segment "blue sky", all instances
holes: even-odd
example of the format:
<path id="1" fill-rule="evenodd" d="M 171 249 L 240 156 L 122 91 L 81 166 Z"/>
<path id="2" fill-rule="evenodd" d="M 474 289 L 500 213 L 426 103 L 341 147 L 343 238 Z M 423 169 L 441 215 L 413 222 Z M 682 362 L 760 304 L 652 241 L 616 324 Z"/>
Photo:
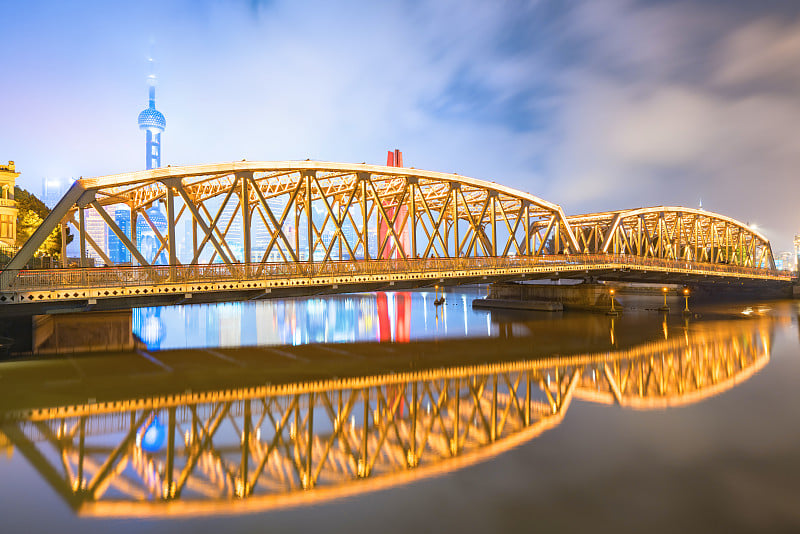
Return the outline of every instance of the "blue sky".
<path id="1" fill-rule="evenodd" d="M 57 2 L 0 0 L 3 28 L 0 89 L 0 160 L 16 160 L 22 186 L 39 193 L 43 177 L 95 176 L 143 168 L 145 135 L 136 128 L 136 115 L 147 104 L 147 59 L 151 49 L 157 61 L 158 105 L 168 119 L 163 141 L 163 163 L 175 165 L 235 160 L 311 159 L 383 163 L 387 149 L 401 148 L 408 166 L 451 172 L 504 183 L 559 203 L 570 213 L 666 204 L 702 206 L 758 225 L 772 240 L 776 250 L 789 248 L 792 235 L 800 230 L 797 177 L 800 159 L 800 3 L 785 1 L 679 1 L 589 0 L 384 2 L 226 1 Z"/>

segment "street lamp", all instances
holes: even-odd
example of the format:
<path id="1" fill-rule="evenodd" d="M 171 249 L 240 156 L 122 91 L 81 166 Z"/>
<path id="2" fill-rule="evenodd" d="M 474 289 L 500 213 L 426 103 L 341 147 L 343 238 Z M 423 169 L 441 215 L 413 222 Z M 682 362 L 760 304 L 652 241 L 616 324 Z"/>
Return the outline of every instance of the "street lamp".
<path id="1" fill-rule="evenodd" d="M 690 295 L 690 293 L 689 288 L 684 288 L 683 290 L 683 294 L 685 301 L 685 307 L 683 311 L 684 314 L 688 314 L 691 313 L 688 307 L 688 299 Z"/>
<path id="2" fill-rule="evenodd" d="M 669 312 L 669 308 L 667 302 L 668 287 L 662 287 L 662 293 L 664 298 L 664 302 L 663 306 L 658 310 L 664 312 Z"/>
<path id="3" fill-rule="evenodd" d="M 615 301 L 614 297 L 615 293 L 615 289 L 611 288 L 610 287 L 609 292 L 609 293 L 611 301 L 611 309 L 606 313 L 609 315 L 614 316 L 618 315 L 618 313 L 615 308 Z"/>

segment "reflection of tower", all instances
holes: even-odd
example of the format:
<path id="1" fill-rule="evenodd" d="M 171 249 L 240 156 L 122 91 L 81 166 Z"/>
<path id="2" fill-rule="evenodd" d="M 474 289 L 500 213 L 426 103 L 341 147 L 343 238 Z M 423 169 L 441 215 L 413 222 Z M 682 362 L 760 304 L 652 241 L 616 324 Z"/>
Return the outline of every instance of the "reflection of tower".
<path id="1" fill-rule="evenodd" d="M 394 219 L 393 228 L 399 239 L 403 251 L 410 252 L 410 234 L 411 220 L 404 223 L 407 213 L 407 206 L 400 206 L 398 207 L 385 207 L 386 214 L 389 219 Z M 379 245 L 389 238 L 381 255 L 381 259 L 402 257 L 393 235 L 389 230 L 389 221 L 384 220 L 379 216 L 380 221 L 379 224 L 378 241 Z M 387 166 L 392 167 L 403 167 L 402 151 L 397 150 L 387 152 Z"/>
<path id="2" fill-rule="evenodd" d="M 154 307 L 152 308 L 142 308 L 134 309 L 132 313 L 133 324 L 132 327 L 133 334 L 137 336 L 149 349 L 154 350 L 159 349 L 164 339 L 166 332 L 165 326 L 161 318 L 162 307 Z"/>
<path id="3" fill-rule="evenodd" d="M 411 307 L 412 297 L 408 292 L 390 293 L 378 292 L 376 296 L 377 311 L 379 327 L 379 341 L 385 341 L 406 342 L 410 341 L 410 329 Z"/>
<path id="4" fill-rule="evenodd" d="M 165 130 L 166 122 L 164 115 L 155 108 L 155 93 L 156 77 L 152 70 L 153 60 L 150 58 L 151 69 L 151 73 L 148 77 L 149 95 L 149 107 L 142 111 L 138 117 L 138 124 L 140 129 L 146 131 L 146 169 L 151 169 L 161 167 L 161 133 Z"/>

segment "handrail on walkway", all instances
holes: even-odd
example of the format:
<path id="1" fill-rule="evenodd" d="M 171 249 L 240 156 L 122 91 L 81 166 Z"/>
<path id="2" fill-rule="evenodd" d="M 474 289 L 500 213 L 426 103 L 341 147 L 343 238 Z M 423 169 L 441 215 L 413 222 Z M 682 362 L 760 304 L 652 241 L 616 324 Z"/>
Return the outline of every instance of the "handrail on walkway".
<path id="1" fill-rule="evenodd" d="M 200 282 L 214 282 L 329 277 L 407 273 L 452 273 L 458 276 L 467 276 L 473 271 L 497 270 L 527 268 L 534 272 L 576 271 L 588 267 L 606 265 L 616 268 L 629 266 L 634 268 L 651 267 L 659 271 L 687 273 L 791 281 L 791 272 L 720 264 L 611 254 L 583 254 L 573 255 L 443 258 L 360 260 L 348 261 L 229 264 L 221 263 L 209 265 L 122 266 L 87 268 L 69 268 L 9 271 L 2 271 L 4 292 L 9 292 L 82 288 L 148 286 Z"/>

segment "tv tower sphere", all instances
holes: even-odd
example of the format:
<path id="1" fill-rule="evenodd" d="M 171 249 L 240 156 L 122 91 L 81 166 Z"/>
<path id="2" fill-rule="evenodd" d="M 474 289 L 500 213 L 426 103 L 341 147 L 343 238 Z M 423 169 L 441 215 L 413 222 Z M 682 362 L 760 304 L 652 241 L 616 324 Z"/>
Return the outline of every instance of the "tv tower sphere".
<path id="1" fill-rule="evenodd" d="M 165 131 L 166 121 L 164 115 L 153 107 L 148 107 L 141 112 L 138 116 L 138 125 L 141 130 L 151 130 L 161 132 Z"/>

